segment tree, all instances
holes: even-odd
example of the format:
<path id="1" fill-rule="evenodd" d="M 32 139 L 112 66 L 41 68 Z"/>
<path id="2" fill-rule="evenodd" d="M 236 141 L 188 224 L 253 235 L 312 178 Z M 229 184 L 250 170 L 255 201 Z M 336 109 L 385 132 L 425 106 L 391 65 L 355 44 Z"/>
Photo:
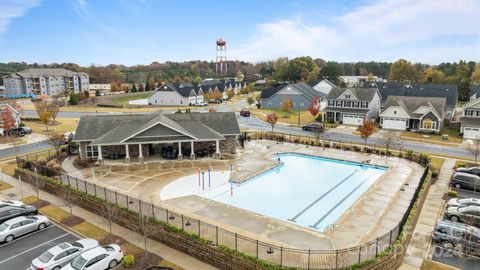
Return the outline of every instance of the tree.
<path id="1" fill-rule="evenodd" d="M 111 72 L 111 78 L 115 81 L 120 81 L 120 82 L 124 80 L 124 76 L 119 68 L 114 68 Z"/>
<path id="2" fill-rule="evenodd" d="M 373 73 L 369 72 L 371 73 L 368 73 L 367 80 L 367 82 L 373 82 L 374 81 L 374 77 Z"/>
<path id="3" fill-rule="evenodd" d="M 48 143 L 56 150 L 58 157 L 60 154 L 60 147 L 65 144 L 65 137 L 63 134 L 59 133 L 53 133 L 48 136 Z"/>
<path id="4" fill-rule="evenodd" d="M 138 87 L 138 92 L 144 92 L 145 89 L 143 84 L 141 82 Z"/>
<path id="5" fill-rule="evenodd" d="M 233 89 L 231 89 L 227 91 L 227 95 L 228 99 L 230 99 L 234 97 L 235 93 Z"/>
<path id="6" fill-rule="evenodd" d="M 251 106 L 255 101 L 254 98 L 253 98 L 249 96 L 247 99 L 247 102 L 249 105 L 250 108 Z"/>
<path id="7" fill-rule="evenodd" d="M 385 130 L 387 131 L 383 132 L 379 140 L 380 144 L 385 146 L 387 152 L 388 152 L 390 148 L 395 146 L 401 143 L 401 136 L 400 132 L 398 132 L 391 130 Z"/>
<path id="8" fill-rule="evenodd" d="M 77 105 L 79 101 L 79 95 L 73 92 L 70 94 L 69 103 L 72 105 Z"/>
<path id="9" fill-rule="evenodd" d="M 343 73 L 342 67 L 339 63 L 330 61 L 326 63 L 322 69 L 320 69 L 318 78 L 321 79 L 327 79 L 337 85 L 340 85 L 341 82 L 340 77 Z"/>
<path id="10" fill-rule="evenodd" d="M 319 98 L 315 96 L 316 97 L 313 97 L 312 101 L 308 108 L 309 111 L 312 116 L 316 119 L 316 117 L 320 111 L 320 103 Z"/>
<path id="11" fill-rule="evenodd" d="M 95 92 L 95 96 L 98 96 L 96 97 L 100 96 L 100 91 L 97 89 Z"/>
<path id="12" fill-rule="evenodd" d="M 51 111 L 50 110 L 50 106 L 51 106 L 50 102 L 41 100 L 43 101 L 38 101 L 34 102 L 34 105 L 38 116 L 41 123 L 45 124 L 46 129 L 48 132 L 48 124 L 52 117 Z"/>
<path id="13" fill-rule="evenodd" d="M 374 125 L 373 124 L 369 119 L 365 119 L 363 122 L 363 123 L 359 128 L 360 135 L 361 137 L 364 141 L 364 144 L 366 147 L 368 138 L 369 137 L 373 134 L 374 129 Z"/>
<path id="14" fill-rule="evenodd" d="M 214 107 L 210 107 L 209 110 L 210 114 L 211 113 L 217 112 L 215 108 Z"/>
<path id="15" fill-rule="evenodd" d="M 421 82 L 424 83 L 433 83 L 437 84 L 444 83 L 445 81 L 445 75 L 443 72 L 433 68 L 428 68 L 424 73 Z"/>
<path id="16" fill-rule="evenodd" d="M 477 64 L 474 69 L 474 70 L 471 75 L 470 79 L 472 84 L 480 84 L 480 64 Z"/>
<path id="17" fill-rule="evenodd" d="M 114 81 L 110 83 L 112 93 L 113 92 L 121 91 L 122 89 L 122 85 L 121 81 Z"/>
<path id="18" fill-rule="evenodd" d="M 391 65 L 389 75 L 389 80 L 393 81 L 402 82 L 414 82 L 416 77 L 415 72 L 416 74 L 415 69 L 413 65 L 408 61 L 404 59 L 399 59 Z"/>
<path id="19" fill-rule="evenodd" d="M 135 93 L 136 91 L 137 93 L 137 88 L 135 83 L 134 83 L 131 89 L 131 92 Z"/>
<path id="20" fill-rule="evenodd" d="M 151 91 L 151 87 L 149 83 L 147 82 L 145 86 L 145 91 Z"/>
<path id="21" fill-rule="evenodd" d="M 223 95 L 222 96 L 222 92 L 220 92 L 217 88 L 215 91 L 211 92 L 211 99 L 219 100 L 222 99 Z"/>
<path id="22" fill-rule="evenodd" d="M 285 97 L 281 105 L 282 110 L 288 113 L 290 113 L 292 111 L 293 107 L 293 101 L 287 97 Z"/>
<path id="23" fill-rule="evenodd" d="M 140 205 L 139 210 L 140 208 L 140 213 L 138 214 L 138 218 L 136 222 L 132 222 L 131 225 L 133 230 L 139 233 L 142 237 L 145 253 L 145 258 L 149 257 L 148 256 L 148 246 L 147 246 L 149 238 L 152 235 L 156 232 L 156 226 L 150 222 L 149 217 L 145 215 L 141 212 L 142 207 Z"/>
<path id="24" fill-rule="evenodd" d="M 5 106 L 0 112 L 0 126 L 4 131 L 7 136 L 7 140 L 8 139 L 12 129 L 15 127 L 16 121 L 13 113 L 11 109 L 7 106 Z"/>
<path id="25" fill-rule="evenodd" d="M 75 204 L 75 198 L 71 189 L 69 188 L 68 187 L 62 197 L 64 205 L 68 207 L 70 211 L 70 215 L 73 216 L 73 208 Z"/>
<path id="26" fill-rule="evenodd" d="M 60 106 L 54 103 L 51 103 L 49 107 L 48 108 L 49 112 L 50 112 L 53 123 L 54 125 L 56 122 L 56 118 L 58 114 L 59 110 L 59 108 Z"/>
<path id="27" fill-rule="evenodd" d="M 200 76 L 196 76 L 194 80 L 195 83 L 201 83 L 202 82 L 202 78 Z"/>
<path id="28" fill-rule="evenodd" d="M 458 89 L 458 99 L 461 101 L 468 101 L 470 96 L 469 94 L 470 88 L 470 69 L 466 61 L 459 61 L 459 62 L 456 69 L 455 76 L 455 81 L 457 85 Z"/>
<path id="29" fill-rule="evenodd" d="M 267 122 L 271 125 L 272 129 L 272 134 L 274 129 L 274 128 L 278 120 L 278 115 L 275 112 L 267 114 Z"/>
<path id="30" fill-rule="evenodd" d="M 477 164 L 477 160 L 480 153 L 480 138 L 475 138 L 477 139 L 470 140 L 466 145 L 465 143 L 465 148 L 474 156 L 475 164 L 475 165 Z"/>
<path id="31" fill-rule="evenodd" d="M 103 206 L 103 214 L 107 221 L 109 229 L 109 237 L 111 242 L 112 240 L 112 232 L 113 220 L 116 215 L 117 217 L 118 211 L 118 207 L 112 203 L 108 202 L 106 202 Z"/>

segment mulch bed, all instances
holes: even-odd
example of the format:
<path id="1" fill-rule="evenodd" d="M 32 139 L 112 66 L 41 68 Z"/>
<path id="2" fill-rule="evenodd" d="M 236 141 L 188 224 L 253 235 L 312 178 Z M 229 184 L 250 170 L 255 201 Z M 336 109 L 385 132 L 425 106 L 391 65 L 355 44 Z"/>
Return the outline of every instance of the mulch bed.
<path id="1" fill-rule="evenodd" d="M 46 206 L 50 205 L 50 202 L 46 201 L 39 199 L 41 200 L 38 200 L 30 204 L 32 205 L 38 209 L 39 209 Z"/>
<path id="2" fill-rule="evenodd" d="M 126 268 L 122 265 L 115 269 L 118 270 L 142 270 L 148 267 L 154 266 L 158 266 L 162 260 L 162 258 L 154 254 L 149 252 L 147 257 L 146 259 L 145 254 L 143 251 L 141 254 L 137 254 L 137 256 L 135 256 L 135 265 L 129 268 Z"/>
<path id="3" fill-rule="evenodd" d="M 107 236 L 100 240 L 99 241 L 100 244 L 103 245 L 116 244 L 120 246 L 127 242 L 126 240 L 121 237 L 120 237 L 116 235 L 110 235 L 112 236 Z"/>
<path id="4" fill-rule="evenodd" d="M 66 218 L 65 217 L 62 221 L 61 219 L 61 223 L 69 227 L 72 227 L 81 223 L 85 221 L 83 218 L 76 216 L 70 216 Z"/>

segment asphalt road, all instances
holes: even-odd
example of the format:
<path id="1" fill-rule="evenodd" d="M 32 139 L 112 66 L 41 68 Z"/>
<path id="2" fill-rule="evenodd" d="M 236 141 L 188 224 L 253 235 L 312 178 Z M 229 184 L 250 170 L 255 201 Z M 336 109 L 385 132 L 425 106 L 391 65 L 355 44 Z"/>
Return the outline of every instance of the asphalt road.
<path id="1" fill-rule="evenodd" d="M 480 258 L 464 254 L 460 255 L 450 250 L 446 250 L 436 245 L 433 256 L 433 260 L 461 269 L 468 270 L 480 270 Z"/>
<path id="2" fill-rule="evenodd" d="M 44 150 L 52 148 L 50 147 L 52 146 L 45 141 L 41 141 L 43 142 L 31 143 L 33 144 L 27 144 L 21 145 L 17 147 L 16 151 L 14 147 L 0 150 L 0 159 L 8 157 L 15 157 L 17 153 L 19 155 L 20 155 L 36 151 Z M 15 152 L 18 151 L 18 153 Z"/>
<path id="3" fill-rule="evenodd" d="M 43 230 L 34 232 L 16 239 L 9 243 L 4 243 L 0 245 L 0 269 L 11 270 L 19 270 L 28 269 L 31 265 L 31 261 L 50 248 L 60 243 L 74 241 L 78 239 L 77 237 L 62 229 L 54 225 L 52 225 Z"/>
<path id="4" fill-rule="evenodd" d="M 473 190 L 457 189 L 452 187 L 452 190 L 456 191 L 458 195 L 459 198 L 480 198 L 480 190 L 478 190 L 475 192 L 471 191 Z"/>

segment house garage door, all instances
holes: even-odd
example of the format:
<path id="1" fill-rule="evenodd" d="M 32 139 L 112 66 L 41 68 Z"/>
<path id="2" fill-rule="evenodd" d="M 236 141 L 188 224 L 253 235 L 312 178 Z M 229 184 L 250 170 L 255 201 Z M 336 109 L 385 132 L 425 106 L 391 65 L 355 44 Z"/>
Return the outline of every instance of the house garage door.
<path id="1" fill-rule="evenodd" d="M 362 125 L 363 121 L 363 117 L 358 115 L 343 115 L 343 124 L 350 125 Z"/>
<path id="2" fill-rule="evenodd" d="M 383 118 L 383 121 L 382 128 L 387 129 L 402 130 L 406 130 L 407 121 L 406 119 L 392 118 Z"/>
<path id="3" fill-rule="evenodd" d="M 464 130 L 464 135 L 463 133 L 464 139 L 479 139 L 480 137 L 480 129 L 478 128 L 473 128 L 465 127 Z"/>

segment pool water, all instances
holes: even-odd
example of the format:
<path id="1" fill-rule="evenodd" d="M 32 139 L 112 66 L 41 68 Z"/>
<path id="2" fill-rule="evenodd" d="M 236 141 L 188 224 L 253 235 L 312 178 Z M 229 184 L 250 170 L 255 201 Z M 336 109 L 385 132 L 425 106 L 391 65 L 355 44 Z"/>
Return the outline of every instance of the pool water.
<path id="1" fill-rule="evenodd" d="M 162 191 L 161 198 L 166 199 L 189 195 L 196 195 L 233 206 L 252 211 L 264 215 L 323 231 L 330 225 L 334 224 L 342 215 L 385 171 L 386 167 L 378 167 L 324 158 L 295 154 L 279 154 L 281 165 L 241 184 L 233 184 L 228 181 L 229 172 L 206 172 L 182 178 L 167 185 Z"/>

